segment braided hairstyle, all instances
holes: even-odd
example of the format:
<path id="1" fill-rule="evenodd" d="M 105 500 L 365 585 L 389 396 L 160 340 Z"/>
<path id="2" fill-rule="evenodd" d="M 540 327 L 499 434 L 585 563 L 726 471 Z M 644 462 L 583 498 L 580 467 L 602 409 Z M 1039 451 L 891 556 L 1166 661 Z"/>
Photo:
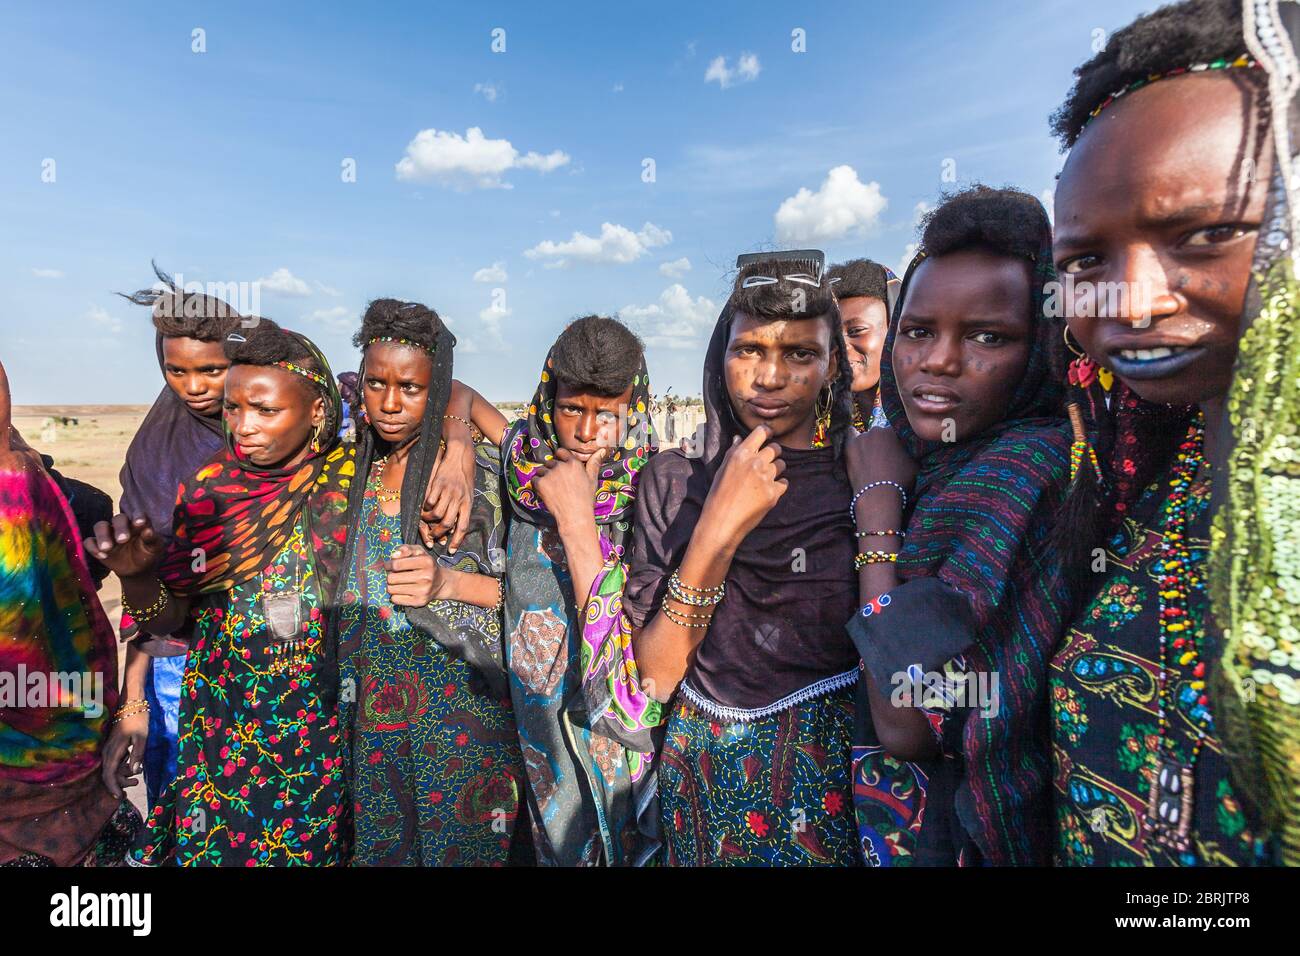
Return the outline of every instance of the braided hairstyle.
<path id="1" fill-rule="evenodd" d="M 1098 476 L 1085 456 L 1067 494 L 1054 534 L 1068 574 L 1076 585 L 1090 575 L 1094 549 L 1113 534 L 1174 453 L 1196 411 L 1195 406 L 1163 406 L 1146 402 L 1117 380 L 1109 397 L 1093 364 L 1068 337 L 1066 342 L 1077 357 L 1061 374 L 1069 383 L 1067 401 L 1078 448 L 1083 441 L 1096 453 L 1101 472 Z M 1075 82 L 1061 107 L 1051 116 L 1051 127 L 1064 152 L 1076 144 L 1096 109 L 1117 92 L 1153 77 L 1196 64 L 1235 59 L 1247 52 L 1239 0 L 1187 0 L 1160 8 L 1112 34 L 1105 49 L 1075 69 Z M 1269 112 L 1263 70 L 1232 70 L 1233 78 L 1253 89 L 1252 97 L 1256 115 L 1255 158 L 1268 140 Z"/>

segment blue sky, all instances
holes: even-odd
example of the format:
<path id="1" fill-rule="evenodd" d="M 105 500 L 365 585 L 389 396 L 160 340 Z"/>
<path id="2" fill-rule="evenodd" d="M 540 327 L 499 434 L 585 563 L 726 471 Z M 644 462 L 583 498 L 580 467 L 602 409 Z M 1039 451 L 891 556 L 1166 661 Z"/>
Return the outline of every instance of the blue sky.
<path id="1" fill-rule="evenodd" d="M 621 315 L 647 339 L 653 388 L 698 394 L 702 351 L 738 252 L 815 244 L 834 261 L 865 254 L 897 268 L 914 236 L 917 207 L 964 183 L 1014 184 L 1043 196 L 1062 163 L 1046 123 L 1099 36 L 1156 5 L 1124 0 L 851 4 L 700 3 L 471 5 L 326 3 L 6 4 L 0 14 L 0 112 L 7 128 L 0 142 L 0 350 L 18 403 L 145 403 L 160 387 L 147 311 L 112 296 L 150 283 L 149 259 L 189 281 L 260 284 L 260 313 L 316 338 L 340 372 L 358 364 L 349 340 L 368 299 L 383 296 L 416 299 L 436 308 L 458 336 L 457 374 L 496 401 L 529 397 L 547 347 L 568 319 L 592 312 Z"/>

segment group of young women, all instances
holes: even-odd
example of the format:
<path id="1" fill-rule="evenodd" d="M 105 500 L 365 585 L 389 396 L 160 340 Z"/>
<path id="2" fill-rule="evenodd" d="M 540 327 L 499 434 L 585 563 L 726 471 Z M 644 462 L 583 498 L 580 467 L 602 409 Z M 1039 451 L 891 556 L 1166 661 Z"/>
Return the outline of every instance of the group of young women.
<path id="1" fill-rule="evenodd" d="M 1287 196 L 1278 185 L 1268 81 L 1230 0 L 1188 0 L 1135 21 L 1083 67 L 1053 126 L 1069 153 L 1055 191 L 1055 226 L 1029 193 L 975 186 L 947 195 L 927 217 L 904 277 L 863 259 L 823 270 L 820 259 L 774 254 L 741 265 L 703 358 L 704 425 L 680 447 L 657 447 L 642 343 L 615 319 L 592 315 L 571 322 L 551 347 L 527 413 L 512 423 L 453 375 L 454 336 L 430 307 L 380 298 L 361 317 L 352 430 L 330 364 L 307 337 L 162 283 L 131 298 L 152 308 L 165 387 L 128 451 L 121 513 L 76 541 L 75 520 L 14 432 L 0 462 L 4 533 L 4 619 L 50 658 L 115 670 L 112 634 L 91 589 L 87 556 L 121 577 L 126 670 L 101 724 L 53 709 L 33 728 L 0 711 L 0 863 L 242 865 L 1245 865 L 1297 861 L 1297 593 L 1284 510 L 1250 504 L 1259 479 L 1294 479 L 1296 355 L 1281 329 L 1295 281 L 1286 270 Z M 152 810 L 142 826 L 122 798 L 143 766 Z M 1143 291 L 1116 309 L 1083 301 L 1113 283 Z M 57 558 L 64 587 L 36 584 L 36 552 Z M 1272 403 L 1247 423 L 1241 408 L 1263 395 Z M 1251 584 L 1272 588 L 1264 606 L 1243 595 Z M 43 536 L 39 547 L 9 547 L 20 535 Z"/>

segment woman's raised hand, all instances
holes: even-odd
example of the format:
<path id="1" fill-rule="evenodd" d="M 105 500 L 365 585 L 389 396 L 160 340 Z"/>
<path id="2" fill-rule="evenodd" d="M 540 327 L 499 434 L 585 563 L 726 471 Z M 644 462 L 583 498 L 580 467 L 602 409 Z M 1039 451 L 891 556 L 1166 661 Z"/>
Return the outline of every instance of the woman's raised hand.
<path id="1" fill-rule="evenodd" d="M 736 546 L 753 529 L 774 506 L 787 489 L 788 483 L 782 476 L 785 469 L 779 444 L 769 440 L 771 433 L 766 425 L 759 425 L 743 440 L 736 439 L 725 455 L 705 503 L 700 524 L 706 524 L 725 540 Z"/>
<path id="2" fill-rule="evenodd" d="M 162 558 L 165 548 L 162 538 L 154 531 L 147 516 L 132 519 L 124 514 L 118 514 L 109 522 L 101 521 L 94 524 L 94 536 L 83 541 L 84 550 L 122 578 L 144 574 L 154 569 Z"/>

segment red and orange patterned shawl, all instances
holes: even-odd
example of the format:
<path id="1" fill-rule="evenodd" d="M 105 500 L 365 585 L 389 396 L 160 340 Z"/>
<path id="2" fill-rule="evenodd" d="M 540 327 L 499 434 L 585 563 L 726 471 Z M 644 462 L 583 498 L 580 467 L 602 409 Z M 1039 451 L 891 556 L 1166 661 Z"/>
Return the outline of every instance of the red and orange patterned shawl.
<path id="1" fill-rule="evenodd" d="M 337 442 L 292 469 L 256 469 L 226 450 L 180 486 L 174 519 L 174 539 L 159 568 L 159 577 L 174 593 L 190 595 L 225 591 L 260 574 L 283 547 L 300 514 L 305 513 L 318 573 L 331 592 L 336 581 L 346 535 L 347 492 L 355 470 L 353 447 Z"/>

